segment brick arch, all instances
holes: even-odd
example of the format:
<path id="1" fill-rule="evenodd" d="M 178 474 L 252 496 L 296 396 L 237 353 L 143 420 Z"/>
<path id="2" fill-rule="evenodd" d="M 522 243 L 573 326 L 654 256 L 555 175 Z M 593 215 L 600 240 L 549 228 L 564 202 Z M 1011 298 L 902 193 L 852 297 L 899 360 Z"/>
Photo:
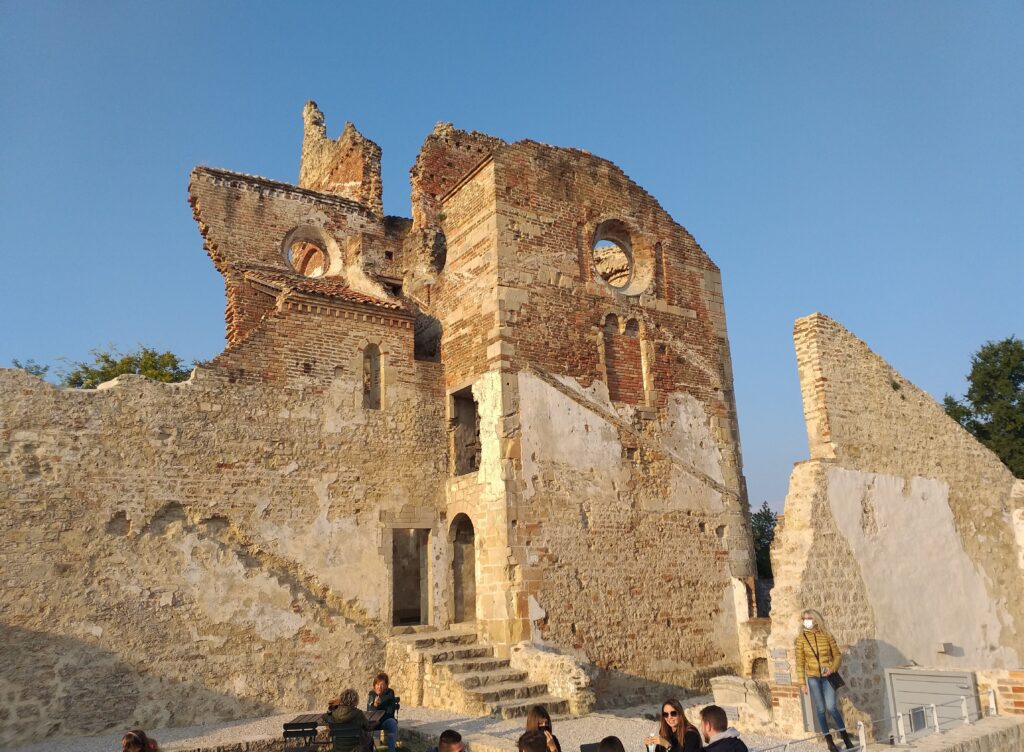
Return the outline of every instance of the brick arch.
<path id="1" fill-rule="evenodd" d="M 604 318 L 601 329 L 601 358 L 610 401 L 629 404 L 639 404 L 644 402 L 645 386 L 643 363 L 641 352 L 641 331 L 640 322 L 635 318 L 620 319 L 615 313 L 609 313 Z"/>

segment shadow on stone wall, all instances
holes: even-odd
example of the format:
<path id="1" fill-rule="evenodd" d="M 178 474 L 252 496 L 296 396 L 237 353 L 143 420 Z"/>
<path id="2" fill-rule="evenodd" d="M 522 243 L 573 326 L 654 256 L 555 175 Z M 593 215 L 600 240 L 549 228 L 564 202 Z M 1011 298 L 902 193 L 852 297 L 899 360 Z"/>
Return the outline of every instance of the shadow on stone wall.
<path id="1" fill-rule="evenodd" d="M 882 640 L 870 639 L 860 639 L 845 651 L 840 672 L 847 683 L 847 689 L 839 695 L 855 708 L 855 715 L 846 719 L 848 724 L 855 727 L 856 721 L 864 721 L 869 727 L 869 733 L 877 739 L 887 739 L 893 725 L 887 720 L 890 714 L 884 669 L 906 665 L 909 661 L 895 646 Z M 868 725 L 866 721 L 886 719 L 880 723 Z"/>
<path id="2" fill-rule="evenodd" d="M 148 728 L 188 725 L 199 719 L 203 721 L 225 720 L 262 715 L 273 711 L 273 706 L 260 701 L 219 692 L 194 682 L 180 681 L 152 674 L 147 669 L 145 655 L 139 655 L 137 662 L 129 663 L 120 656 L 83 640 L 0 624 L 0 696 L 4 701 L 0 709 L 0 748 L 52 737 L 87 735 L 136 726 Z"/>

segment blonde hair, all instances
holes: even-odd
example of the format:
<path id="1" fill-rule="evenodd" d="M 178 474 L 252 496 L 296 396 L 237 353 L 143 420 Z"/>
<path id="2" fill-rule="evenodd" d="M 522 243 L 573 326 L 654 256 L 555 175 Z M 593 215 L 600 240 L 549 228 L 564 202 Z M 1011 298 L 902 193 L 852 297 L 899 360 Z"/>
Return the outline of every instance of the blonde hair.
<path id="1" fill-rule="evenodd" d="M 828 632 L 825 621 L 821 614 L 818 610 L 811 608 L 805 608 L 800 611 L 802 621 L 804 614 L 809 614 L 814 621 L 815 627 L 822 631 Z"/>

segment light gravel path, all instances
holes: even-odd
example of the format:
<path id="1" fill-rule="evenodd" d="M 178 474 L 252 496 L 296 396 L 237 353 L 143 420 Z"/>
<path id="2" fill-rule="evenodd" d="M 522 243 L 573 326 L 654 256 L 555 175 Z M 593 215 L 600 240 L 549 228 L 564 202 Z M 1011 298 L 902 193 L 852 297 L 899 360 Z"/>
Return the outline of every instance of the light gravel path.
<path id="1" fill-rule="evenodd" d="M 644 719 L 644 714 L 653 714 L 657 707 L 645 706 L 595 712 L 581 718 L 555 718 L 553 726 L 564 752 L 578 752 L 580 744 L 596 742 L 608 735 L 619 736 L 628 752 L 647 752 L 641 740 L 655 728 L 655 721 Z M 151 730 L 165 752 L 211 748 L 238 743 L 280 738 L 283 723 L 297 714 L 316 711 L 298 710 L 290 713 L 253 719 L 207 724 L 182 728 Z M 524 731 L 525 719 L 506 720 L 468 716 L 435 709 L 403 707 L 399 715 L 400 724 L 435 738 L 446 728 L 455 728 L 472 744 L 472 737 L 489 737 L 493 744 L 514 751 L 516 738 Z M 96 736 L 56 739 L 13 748 L 9 752 L 119 752 L 122 732 Z M 787 740 L 745 733 L 741 736 L 753 752 Z"/>

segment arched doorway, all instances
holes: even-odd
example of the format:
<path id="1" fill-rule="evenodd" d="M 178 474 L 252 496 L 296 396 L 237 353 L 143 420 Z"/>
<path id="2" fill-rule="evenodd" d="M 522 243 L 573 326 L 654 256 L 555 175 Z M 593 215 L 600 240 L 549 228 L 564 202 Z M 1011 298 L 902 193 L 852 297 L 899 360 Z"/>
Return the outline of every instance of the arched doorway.
<path id="1" fill-rule="evenodd" d="M 475 535 L 472 523 L 467 515 L 459 514 L 454 519 L 449 533 L 453 551 L 453 622 L 460 623 L 476 621 Z"/>

